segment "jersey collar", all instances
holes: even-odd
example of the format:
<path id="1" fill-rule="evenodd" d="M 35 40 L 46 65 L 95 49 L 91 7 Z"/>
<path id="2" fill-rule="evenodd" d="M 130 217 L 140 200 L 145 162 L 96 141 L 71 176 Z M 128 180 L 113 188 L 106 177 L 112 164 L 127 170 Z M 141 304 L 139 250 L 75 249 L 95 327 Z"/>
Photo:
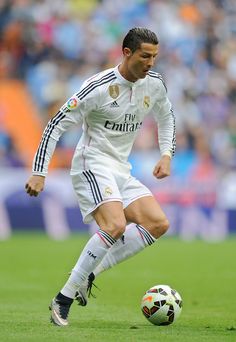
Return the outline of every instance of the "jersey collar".
<path id="1" fill-rule="evenodd" d="M 115 74 L 117 78 L 118 78 L 121 83 L 121 84 L 126 85 L 132 87 L 135 85 L 135 86 L 139 84 L 142 80 L 141 79 L 136 81 L 137 82 L 133 82 L 129 81 L 123 77 L 120 73 L 118 68 L 119 66 L 118 64 L 114 69 Z"/>

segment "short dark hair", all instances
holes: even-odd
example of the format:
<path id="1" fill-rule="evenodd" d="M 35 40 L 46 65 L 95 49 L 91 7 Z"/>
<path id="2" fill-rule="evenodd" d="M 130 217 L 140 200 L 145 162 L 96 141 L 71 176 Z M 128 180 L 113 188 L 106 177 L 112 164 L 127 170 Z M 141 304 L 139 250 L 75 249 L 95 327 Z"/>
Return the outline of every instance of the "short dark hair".
<path id="1" fill-rule="evenodd" d="M 158 39 L 155 33 L 150 30 L 146 28 L 138 27 L 136 27 L 129 30 L 129 31 L 124 38 L 122 46 L 122 50 L 126 47 L 130 49 L 133 53 L 134 52 L 141 46 L 141 43 L 150 43 L 156 45 L 159 43 Z"/>

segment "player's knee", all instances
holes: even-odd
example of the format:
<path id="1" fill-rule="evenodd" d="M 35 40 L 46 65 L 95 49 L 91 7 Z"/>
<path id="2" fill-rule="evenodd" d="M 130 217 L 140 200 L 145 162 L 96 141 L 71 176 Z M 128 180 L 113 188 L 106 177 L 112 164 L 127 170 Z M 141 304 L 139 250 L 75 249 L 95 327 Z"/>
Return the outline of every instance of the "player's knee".
<path id="1" fill-rule="evenodd" d="M 159 229 L 160 235 L 161 235 L 165 234 L 168 230 L 170 225 L 168 220 L 169 219 L 165 218 L 160 222 Z"/>
<path id="2" fill-rule="evenodd" d="M 116 220 L 113 222 L 109 222 L 107 226 L 107 231 L 113 238 L 117 239 L 121 237 L 125 231 L 126 227 L 126 221 L 121 219 L 120 220 Z"/>
<path id="3" fill-rule="evenodd" d="M 169 227 L 169 222 L 167 218 L 166 217 L 162 217 L 164 218 L 157 220 L 154 226 L 153 225 L 152 234 L 155 238 L 158 238 L 163 235 L 168 231 Z"/>

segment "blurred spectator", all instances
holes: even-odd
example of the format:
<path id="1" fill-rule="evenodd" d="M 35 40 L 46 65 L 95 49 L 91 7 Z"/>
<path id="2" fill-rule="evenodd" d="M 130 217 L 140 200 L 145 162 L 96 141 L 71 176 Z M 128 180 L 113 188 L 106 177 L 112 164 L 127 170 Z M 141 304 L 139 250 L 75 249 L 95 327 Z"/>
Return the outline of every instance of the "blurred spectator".
<path id="1" fill-rule="evenodd" d="M 4 120 L 4 111 L 0 106 L 0 166 L 7 167 L 22 167 L 24 164 L 16 150 L 13 139 L 12 138 L 8 133 L 5 127 Z"/>

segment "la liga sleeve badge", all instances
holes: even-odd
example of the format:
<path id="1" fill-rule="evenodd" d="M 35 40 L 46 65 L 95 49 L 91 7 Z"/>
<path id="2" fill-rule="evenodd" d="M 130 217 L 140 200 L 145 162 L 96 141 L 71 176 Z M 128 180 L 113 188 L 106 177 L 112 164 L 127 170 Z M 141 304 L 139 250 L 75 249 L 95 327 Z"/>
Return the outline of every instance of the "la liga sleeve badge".
<path id="1" fill-rule="evenodd" d="M 78 106 L 78 100 L 74 97 L 70 98 L 67 102 L 67 107 L 69 110 L 73 110 L 77 108 Z"/>

